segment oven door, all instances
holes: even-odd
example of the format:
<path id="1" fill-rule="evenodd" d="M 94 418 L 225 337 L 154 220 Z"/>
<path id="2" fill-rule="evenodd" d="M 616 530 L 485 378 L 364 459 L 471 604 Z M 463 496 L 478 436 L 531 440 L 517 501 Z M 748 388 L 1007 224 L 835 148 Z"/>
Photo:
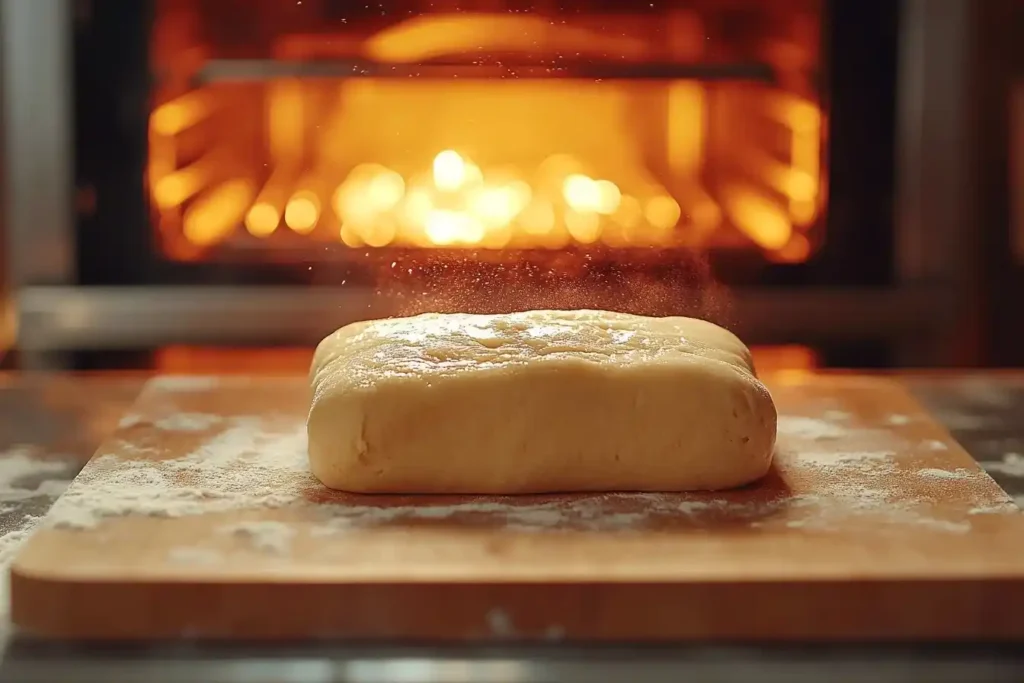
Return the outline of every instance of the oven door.
<path id="1" fill-rule="evenodd" d="M 472 262 L 471 277 L 490 277 L 516 263 L 574 279 L 591 262 L 653 274 L 683 270 L 690 292 L 712 282 L 729 287 L 733 325 L 753 342 L 888 341 L 929 337 L 950 323 L 944 278 L 908 276 L 894 214 L 900 114 L 897 77 L 907 76 L 905 14 L 928 11 L 918 3 L 863 2 L 667 2 L 640 9 L 627 2 L 488 3 L 447 12 L 438 3 L 396 2 L 389 13 L 356 11 L 346 2 L 221 2 L 93 0 L 74 17 L 75 218 L 58 247 L 71 255 L 36 284 L 74 285 L 72 291 L 33 287 L 23 292 L 23 341 L 38 346 L 186 341 L 306 341 L 351 318 L 402 312 L 378 294 L 384 281 L 407 297 L 447 264 Z M 919 239 L 909 241 L 914 260 L 930 245 Z M 691 312 L 669 304 L 652 313 Z M 68 326 L 70 305 L 84 322 Z"/>

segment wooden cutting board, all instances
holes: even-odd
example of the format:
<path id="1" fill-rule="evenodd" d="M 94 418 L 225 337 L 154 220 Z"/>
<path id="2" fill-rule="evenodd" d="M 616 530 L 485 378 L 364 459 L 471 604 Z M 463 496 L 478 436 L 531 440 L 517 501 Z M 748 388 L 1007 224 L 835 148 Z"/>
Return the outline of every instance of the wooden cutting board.
<path id="1" fill-rule="evenodd" d="M 304 425 L 307 397 L 305 379 L 156 378 L 24 548 L 12 569 L 12 619 L 18 627 L 36 635 L 73 638 L 345 638 L 459 640 L 577 640 L 1021 638 L 1024 634 L 1024 515 L 900 386 L 887 380 L 844 376 L 802 377 L 769 382 L 780 411 L 778 454 L 771 474 L 759 484 L 728 493 L 560 495 L 518 498 L 376 497 L 338 494 L 323 488 L 306 470 Z"/>

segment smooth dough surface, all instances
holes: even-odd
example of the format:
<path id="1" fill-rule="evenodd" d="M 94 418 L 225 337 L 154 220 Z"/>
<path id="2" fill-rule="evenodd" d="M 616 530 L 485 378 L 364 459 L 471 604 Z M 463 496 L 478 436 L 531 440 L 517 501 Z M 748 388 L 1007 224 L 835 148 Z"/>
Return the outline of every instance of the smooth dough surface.
<path id="1" fill-rule="evenodd" d="M 350 324 L 322 340 L 311 366 L 312 402 L 307 424 L 311 471 L 328 487 L 353 492 L 503 494 L 584 491 L 666 491 L 711 490 L 736 487 L 763 477 L 770 465 L 776 436 L 776 410 L 768 390 L 756 379 L 749 351 L 735 335 L 709 322 L 681 317 L 654 318 L 599 311 L 531 311 L 501 315 L 431 314 Z"/>

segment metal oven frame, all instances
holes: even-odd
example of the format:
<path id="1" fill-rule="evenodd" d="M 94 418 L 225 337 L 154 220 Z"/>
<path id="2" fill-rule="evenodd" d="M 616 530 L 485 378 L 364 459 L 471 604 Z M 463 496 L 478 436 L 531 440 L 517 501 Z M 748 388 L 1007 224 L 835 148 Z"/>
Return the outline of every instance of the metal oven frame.
<path id="1" fill-rule="evenodd" d="M 17 325 L 17 348 L 28 355 L 76 349 L 144 348 L 172 343 L 309 343 L 347 321 L 390 314 L 393 304 L 366 288 L 223 286 L 79 286 L 76 270 L 75 205 L 83 199 L 74 187 L 72 38 L 75 4 L 64 0 L 0 0 L 0 80 L 2 84 L 3 220 L 0 229 L 0 275 L 4 276 L 6 301 Z M 883 342 L 896 349 L 896 363 L 919 366 L 969 361 L 976 299 L 979 290 L 974 225 L 971 70 L 975 28 L 972 0 L 900 0 L 895 206 L 892 287 L 739 288 L 733 292 L 737 332 L 752 343 Z"/>

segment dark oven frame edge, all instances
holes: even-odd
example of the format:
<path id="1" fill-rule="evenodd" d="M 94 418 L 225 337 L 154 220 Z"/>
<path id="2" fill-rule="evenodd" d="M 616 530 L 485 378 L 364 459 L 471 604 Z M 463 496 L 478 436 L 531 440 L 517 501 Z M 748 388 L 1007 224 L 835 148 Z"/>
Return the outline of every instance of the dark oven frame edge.
<path id="1" fill-rule="evenodd" d="M 52 38 L 5 42 L 3 63 L 5 179 L 5 225 L 9 260 L 17 264 L 8 282 L 18 303 L 19 347 L 34 350 L 165 343 L 181 337 L 198 342 L 246 336 L 241 290 L 229 287 L 181 288 L 153 286 L 81 287 L 75 260 L 74 169 L 63 141 L 70 143 L 74 122 L 69 94 L 73 75 L 71 65 L 72 5 L 62 0 L 38 0 L 32 3 L 0 0 L 3 36 L 10 32 Z M 969 153 L 967 127 L 970 117 L 968 92 L 971 41 L 969 0 L 942 2 L 943 11 L 927 0 L 901 0 L 900 34 L 896 215 L 893 283 L 885 288 L 835 285 L 855 317 L 861 336 L 898 343 L 902 360 L 915 364 L 949 362 L 958 350 L 945 342 L 963 321 L 971 290 L 970 269 L 963 266 L 964 226 L 969 222 L 970 188 L 965 178 Z M 795 341 L 850 337 L 852 327 L 829 316 L 813 316 L 831 293 L 758 290 L 736 292 L 742 330 L 752 342 Z M 318 296 L 297 287 L 282 299 L 284 288 L 270 288 L 281 305 L 282 323 L 295 307 L 307 311 L 312 300 L 325 303 L 317 320 L 345 321 L 339 311 L 361 314 L 367 292 L 349 290 Z M 146 325 L 118 313 L 130 301 L 149 302 L 146 319 L 197 323 L 203 317 L 205 328 L 167 337 L 169 324 Z M 227 323 L 231 315 L 204 316 L 202 299 L 219 291 L 222 306 L 240 306 L 238 319 Z M 68 178 L 68 186 L 48 193 L 26 186 L 29 178 Z M 50 65 L 46 87 L 16 71 L 26 63 Z M 266 330 L 253 322 L 249 331 L 255 342 Z M 54 113 L 40 120 L 32 115 L 43 108 Z M 194 316 L 187 311 L 191 295 L 196 292 Z M 308 329 L 293 329 L 295 338 L 305 338 Z M 757 309 L 747 318 L 744 309 L 756 302 Z M 269 319 L 276 313 L 271 306 L 262 310 Z"/>

